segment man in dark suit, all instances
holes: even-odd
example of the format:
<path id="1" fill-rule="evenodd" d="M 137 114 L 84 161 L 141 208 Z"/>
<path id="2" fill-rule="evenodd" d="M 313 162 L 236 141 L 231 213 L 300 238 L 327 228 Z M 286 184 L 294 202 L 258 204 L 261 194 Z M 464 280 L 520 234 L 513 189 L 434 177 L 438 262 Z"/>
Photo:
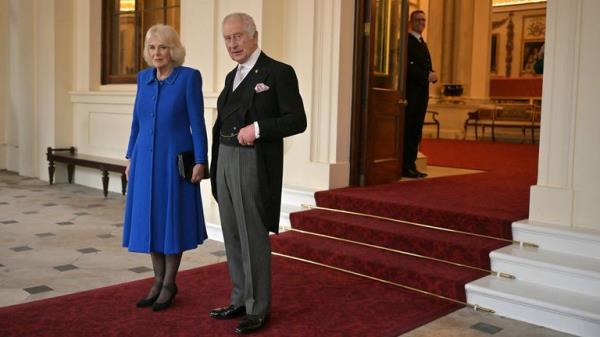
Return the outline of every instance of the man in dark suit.
<path id="1" fill-rule="evenodd" d="M 229 306 L 212 310 L 210 314 L 215 319 L 228 319 L 244 315 L 235 331 L 239 333 L 247 333 L 261 328 L 269 317 L 271 298 L 271 252 L 268 232 L 278 233 L 282 187 L 283 163 L 283 138 L 303 132 L 306 128 L 306 117 L 296 75 L 292 67 L 272 59 L 258 48 L 258 33 L 252 17 L 243 13 L 234 13 L 224 17 L 222 29 L 226 47 L 230 57 L 239 64 L 227 75 L 224 88 L 217 101 L 218 116 L 213 129 L 211 180 L 213 194 L 218 203 L 230 275 L 233 286 Z"/>
<path id="2" fill-rule="evenodd" d="M 415 164 L 418 152 L 418 147 L 421 140 L 423 125 L 428 103 L 429 91 L 429 82 L 433 83 L 437 82 L 437 75 L 433 70 L 429 51 L 426 44 L 421 35 L 426 25 L 425 13 L 419 9 L 411 13 L 409 22 L 410 28 L 407 49 L 408 53 L 407 66 L 406 95 L 407 100 L 404 136 L 404 146 L 403 165 L 402 176 L 412 178 L 422 178 L 428 175 L 418 171 Z"/>

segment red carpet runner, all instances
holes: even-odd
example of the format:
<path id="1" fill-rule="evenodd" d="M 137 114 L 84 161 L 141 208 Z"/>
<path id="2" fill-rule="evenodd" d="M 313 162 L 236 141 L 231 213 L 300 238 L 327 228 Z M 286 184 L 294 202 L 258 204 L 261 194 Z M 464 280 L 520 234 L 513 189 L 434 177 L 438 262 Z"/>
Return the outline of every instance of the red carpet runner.
<path id="1" fill-rule="evenodd" d="M 423 142 L 422 151 L 429 155 L 429 165 L 449 166 L 485 170 L 485 173 L 396 183 L 365 188 L 347 188 L 316 193 L 318 206 L 345 209 L 508 238 L 512 221 L 527 217 L 529 194 L 529 186 L 535 183 L 537 163 L 537 146 L 494 143 L 431 140 Z M 208 313 L 211 308 L 225 304 L 228 298 L 229 283 L 225 264 L 218 264 L 181 273 L 178 281 L 180 289 L 174 307 L 161 314 L 134 308 L 134 302 L 145 293 L 152 281 L 146 280 L 0 309 L 0 336 L 231 336 L 236 321 L 217 321 L 209 318 Z M 255 335 L 264 336 L 360 336 L 394 337 L 459 308 L 456 304 L 363 278 L 285 258 L 273 256 L 273 313 L 266 329 Z M 401 255 L 395 253 L 295 232 L 287 232 L 273 238 L 273 251 L 312 260 L 414 287 L 459 300 L 465 300 L 464 284 L 486 274 L 480 271 Z M 407 251 L 489 269 L 489 252 L 507 244 L 502 242 L 431 230 L 393 222 L 315 210 L 293 213 L 291 219 L 294 228 Z"/>
<path id="2" fill-rule="evenodd" d="M 227 321 L 218 321 L 208 317 L 209 310 L 227 302 L 230 287 L 225 263 L 182 272 L 178 278 L 180 290 L 173 307 L 163 312 L 155 313 L 148 309 L 136 309 L 134 304 L 152 284 L 151 280 L 138 281 L 0 309 L 0 336 L 41 337 L 45 336 L 60 337 L 158 337 L 214 337 L 233 336 L 237 320 Z M 320 336 L 368 336 L 395 337 L 408 330 L 425 323 L 433 317 L 439 317 L 458 308 L 447 302 L 413 294 L 395 287 L 286 259 L 273 256 L 273 313 L 266 329 L 255 334 L 257 336 L 307 337 Z"/>

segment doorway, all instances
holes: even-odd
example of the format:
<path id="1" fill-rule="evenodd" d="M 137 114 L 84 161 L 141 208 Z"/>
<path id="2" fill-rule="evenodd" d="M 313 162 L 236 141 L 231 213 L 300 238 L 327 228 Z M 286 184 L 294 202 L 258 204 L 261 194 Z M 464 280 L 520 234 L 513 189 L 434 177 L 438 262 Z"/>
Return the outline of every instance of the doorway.
<path id="1" fill-rule="evenodd" d="M 354 74 L 354 96 L 352 116 L 350 184 L 356 186 L 365 186 L 395 181 L 401 178 L 403 147 L 404 122 L 406 102 L 405 94 L 406 46 L 407 40 L 408 0 L 356 0 Z"/>

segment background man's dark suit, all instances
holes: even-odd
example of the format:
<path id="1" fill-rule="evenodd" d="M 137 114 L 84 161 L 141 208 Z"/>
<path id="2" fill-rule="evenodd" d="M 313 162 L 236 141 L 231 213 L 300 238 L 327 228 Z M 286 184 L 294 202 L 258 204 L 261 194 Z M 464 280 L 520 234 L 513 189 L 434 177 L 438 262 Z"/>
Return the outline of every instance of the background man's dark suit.
<path id="1" fill-rule="evenodd" d="M 409 33 L 407 51 L 408 56 L 407 61 L 407 70 L 406 93 L 407 102 L 406 111 L 404 142 L 403 171 L 412 170 L 416 170 L 415 162 L 417 157 L 418 149 L 422 134 L 422 128 L 427 108 L 429 93 L 429 74 L 432 70 L 431 58 L 426 44 L 419 41 L 414 35 Z"/>
<path id="2" fill-rule="evenodd" d="M 225 86 L 218 99 L 218 117 L 213 129 L 212 159 L 210 171 L 213 195 L 219 204 L 230 276 L 233 284 L 230 304 L 234 307 L 245 307 L 246 314 L 267 318 L 270 311 L 270 248 L 268 232 L 278 232 L 282 189 L 283 163 L 283 138 L 303 132 L 306 128 L 306 117 L 295 73 L 292 67 L 272 59 L 262 52 L 256 63 L 236 89 L 232 91 L 236 68 L 226 76 Z M 238 118 L 239 128 L 258 121 L 260 136 L 252 146 L 241 146 L 234 141 L 226 144 L 231 138 L 223 137 L 234 133 L 230 118 Z M 256 88 L 259 83 L 270 89 L 258 93 Z"/>

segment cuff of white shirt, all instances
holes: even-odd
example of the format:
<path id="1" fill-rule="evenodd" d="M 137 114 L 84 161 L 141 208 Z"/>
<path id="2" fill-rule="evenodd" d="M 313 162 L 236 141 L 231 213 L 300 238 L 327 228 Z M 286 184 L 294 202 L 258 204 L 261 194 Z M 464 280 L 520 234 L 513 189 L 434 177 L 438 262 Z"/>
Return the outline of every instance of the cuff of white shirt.
<path id="1" fill-rule="evenodd" d="M 260 138 L 260 131 L 259 127 L 258 122 L 255 121 L 253 124 L 254 124 L 255 130 L 255 137 L 256 139 Z"/>

